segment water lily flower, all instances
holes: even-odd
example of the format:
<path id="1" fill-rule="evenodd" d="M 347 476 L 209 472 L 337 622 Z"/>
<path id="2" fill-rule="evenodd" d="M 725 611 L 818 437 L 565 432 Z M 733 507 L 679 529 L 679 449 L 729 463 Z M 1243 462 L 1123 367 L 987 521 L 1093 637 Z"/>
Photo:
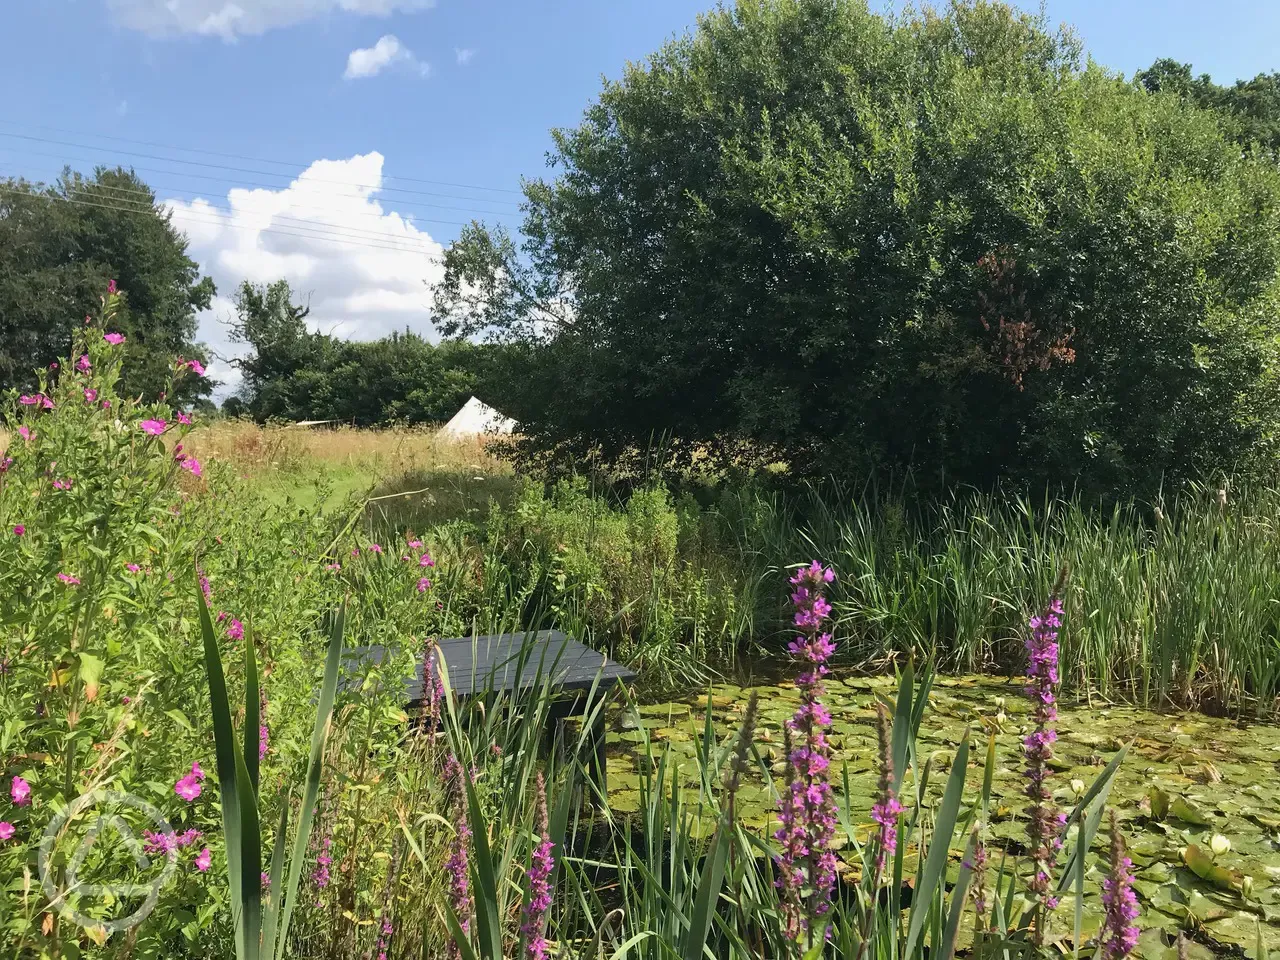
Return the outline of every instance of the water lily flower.
<path id="1" fill-rule="evenodd" d="M 103 337 L 104 341 L 113 346 L 124 344 L 126 338 L 121 334 L 113 332 L 105 333 Z"/>
<path id="2" fill-rule="evenodd" d="M 23 806 L 29 804 L 29 797 L 31 790 L 29 782 L 19 776 L 13 776 L 11 784 L 11 794 L 12 802 L 18 806 Z"/>
<path id="3" fill-rule="evenodd" d="M 1222 856 L 1231 850 L 1231 843 L 1228 838 L 1220 834 L 1214 834 L 1210 841 L 1210 848 L 1215 856 Z"/>
<path id="4" fill-rule="evenodd" d="M 167 425 L 165 421 L 161 419 L 149 419 L 141 422 L 139 425 L 143 431 L 149 435 L 156 436 L 162 434 L 165 430 Z"/>

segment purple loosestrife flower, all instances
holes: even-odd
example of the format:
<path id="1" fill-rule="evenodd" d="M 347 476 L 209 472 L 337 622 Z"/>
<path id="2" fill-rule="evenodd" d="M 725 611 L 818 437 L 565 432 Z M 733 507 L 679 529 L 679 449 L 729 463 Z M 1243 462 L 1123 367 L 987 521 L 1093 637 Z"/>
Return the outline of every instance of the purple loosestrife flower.
<path id="1" fill-rule="evenodd" d="M 423 664 L 423 692 L 422 699 L 428 710 L 426 732 L 433 733 L 438 729 L 441 716 L 442 685 L 436 665 L 438 647 L 433 639 L 425 645 Z"/>
<path id="2" fill-rule="evenodd" d="M 972 872 L 969 894 L 973 902 L 975 911 L 980 922 L 987 911 L 987 892 L 986 888 L 988 857 L 985 843 L 982 837 L 982 823 L 977 823 L 973 830 L 973 852 L 970 861 L 965 864 Z"/>
<path id="3" fill-rule="evenodd" d="M 894 788 L 895 773 L 893 765 L 891 727 L 888 710 L 883 703 L 877 703 L 877 727 L 880 767 L 879 792 L 871 813 L 872 819 L 879 825 L 877 861 L 876 865 L 877 883 L 890 856 L 896 856 L 898 845 L 898 824 L 903 808 L 896 796 Z"/>
<path id="4" fill-rule="evenodd" d="M 1139 930 L 1135 922 L 1139 914 L 1139 908 L 1133 887 L 1132 861 L 1126 854 L 1126 847 L 1114 809 L 1110 813 L 1110 865 L 1108 873 L 1102 884 L 1102 900 L 1104 911 L 1104 923 L 1102 937 L 1102 953 L 1105 960 L 1122 960 L 1130 954 L 1137 945 Z"/>
<path id="5" fill-rule="evenodd" d="M 833 637 L 823 629 L 831 608 L 821 591 L 836 578 L 834 572 L 816 561 L 796 573 L 789 581 L 795 589 L 791 598 L 796 608 L 794 622 L 801 632 L 788 648 L 805 666 L 795 681 L 801 693 L 801 704 L 787 726 L 788 785 L 780 801 L 778 831 L 773 835 L 783 848 L 777 858 L 778 882 L 788 936 L 798 940 L 806 933 L 814 938 L 813 922 L 829 913 L 836 876 L 836 857 L 830 848 L 834 833 L 837 811 L 829 780 L 830 746 L 825 737 L 832 718 L 821 701 L 824 691 L 822 679 L 828 672 L 826 663 L 834 651 Z M 817 937 L 825 939 L 827 924 L 823 920 Z"/>
<path id="6" fill-rule="evenodd" d="M 1062 843 L 1061 834 L 1066 818 L 1052 802 L 1052 795 L 1046 783 L 1056 735 L 1056 692 L 1059 681 L 1059 652 L 1057 638 L 1063 612 L 1062 602 L 1054 594 L 1042 616 L 1031 617 L 1026 645 L 1028 657 L 1027 675 L 1031 682 L 1026 690 L 1033 703 L 1034 731 L 1023 740 L 1028 784 L 1024 791 L 1030 800 L 1027 831 L 1034 872 L 1028 885 L 1033 896 L 1044 908 L 1039 912 L 1034 934 L 1036 945 L 1043 945 L 1045 930 L 1045 912 L 1054 910 L 1058 899 L 1050 895 L 1053 869 Z"/>
<path id="7" fill-rule="evenodd" d="M 241 640 L 244 636 L 244 631 L 243 624 L 238 619 L 232 618 L 229 623 L 226 632 L 228 638 L 232 640 Z"/>
<path id="8" fill-rule="evenodd" d="M 464 773 L 455 755 L 450 754 L 445 769 L 445 777 L 453 802 L 453 819 L 455 831 L 449 846 L 449 856 L 445 864 L 449 887 L 450 904 L 460 928 L 464 934 L 469 934 L 474 905 L 469 888 L 469 843 L 471 838 L 465 788 L 462 781 Z M 451 960 L 457 960 L 462 956 L 459 946 L 451 939 L 447 953 Z"/>
<path id="9" fill-rule="evenodd" d="M 326 835 L 321 842 L 321 849 L 316 858 L 316 866 L 312 873 L 311 878 L 317 889 L 323 890 L 329 885 L 331 877 L 330 872 L 332 861 L 331 849 L 333 840 L 331 836 Z"/>
<path id="10" fill-rule="evenodd" d="M 526 945 L 526 957 L 530 960 L 546 960 L 549 955 L 549 947 L 544 935 L 547 917 L 552 900 L 550 880 L 554 868 L 553 843 L 549 837 L 549 823 L 544 775 L 539 771 L 536 782 L 537 819 L 535 826 L 540 841 L 533 853 L 528 875 L 528 893 L 523 910 L 523 920 L 520 931 Z"/>

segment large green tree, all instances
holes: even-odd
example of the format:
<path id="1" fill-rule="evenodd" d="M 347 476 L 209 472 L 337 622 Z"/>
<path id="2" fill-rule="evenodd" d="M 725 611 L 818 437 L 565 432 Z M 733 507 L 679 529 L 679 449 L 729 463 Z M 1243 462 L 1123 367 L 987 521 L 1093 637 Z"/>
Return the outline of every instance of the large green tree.
<path id="1" fill-rule="evenodd" d="M 333 419 L 361 425 L 432 422 L 448 419 L 475 391 L 485 392 L 483 384 L 494 383 L 500 350 L 465 342 L 436 345 L 409 331 L 366 342 L 345 340 L 310 330 L 306 322 L 308 309 L 294 302 L 294 294 L 286 280 L 263 286 L 244 282 L 236 294 L 237 315 L 232 327 L 232 338 L 250 347 L 245 356 L 235 361 L 244 376 L 233 410 L 241 408 L 257 419 Z"/>
<path id="2" fill-rule="evenodd" d="M 1192 66 L 1169 58 L 1160 58 L 1135 78 L 1150 92 L 1174 95 L 1202 108 L 1218 112 L 1228 135 L 1245 146 L 1256 145 L 1274 157 L 1280 157 L 1280 72 L 1261 73 L 1248 80 L 1241 79 L 1230 85 L 1217 85 L 1208 74 L 1193 75 Z"/>
<path id="3" fill-rule="evenodd" d="M 187 243 L 147 185 L 131 170 L 98 167 L 91 178 L 68 171 L 51 187 L 14 179 L 0 180 L 0 387 L 30 388 L 36 371 L 67 352 L 71 329 L 87 315 L 98 311 L 109 280 L 116 280 L 122 295 L 117 324 L 128 338 L 121 390 L 153 398 L 168 388 L 174 357 L 207 360 L 205 350 L 195 342 L 198 311 L 208 307 L 215 291 L 212 280 L 200 277 L 198 265 L 186 255 Z M 213 384 L 205 378 L 186 376 L 179 381 L 180 403 L 206 396 Z"/>
<path id="4" fill-rule="evenodd" d="M 1275 371 L 1277 266 L 1280 256 L 1280 173 L 1231 144 L 1217 118 L 1087 63 L 1074 37 L 996 2 L 955 3 L 942 14 L 875 15 L 859 0 L 742 0 L 701 17 L 698 27 L 606 85 L 577 128 L 554 131 L 553 179 L 527 182 L 523 246 L 475 225 L 450 248 L 436 306 L 444 332 L 521 340 L 536 359 L 506 411 L 521 421 L 528 454 L 622 461 L 663 437 L 676 454 L 706 452 L 726 462 L 780 458 L 801 475 L 912 467 L 921 481 L 990 483 L 1001 478 L 1088 484 L 1099 489 L 1150 489 L 1163 479 L 1246 465 L 1270 447 L 1278 419 Z"/>

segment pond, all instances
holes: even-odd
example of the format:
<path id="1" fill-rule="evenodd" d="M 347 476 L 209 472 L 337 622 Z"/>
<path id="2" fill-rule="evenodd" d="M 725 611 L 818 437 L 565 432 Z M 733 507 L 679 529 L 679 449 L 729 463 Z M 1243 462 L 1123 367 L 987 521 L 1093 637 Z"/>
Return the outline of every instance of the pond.
<path id="1" fill-rule="evenodd" d="M 1194 713 L 1146 711 L 1132 706 L 1097 704 L 1062 707 L 1052 786 L 1058 803 L 1068 809 L 1074 802 L 1073 779 L 1089 785 L 1125 742 L 1133 744 L 1115 779 L 1110 798 L 1126 832 L 1143 909 L 1141 955 L 1164 958 L 1167 938 L 1181 927 L 1194 936 L 1191 955 L 1243 951 L 1255 957 L 1259 934 L 1270 951 L 1280 949 L 1280 726 L 1240 723 Z M 708 705 L 721 742 L 737 730 L 751 690 L 760 693 L 760 720 L 755 738 L 760 757 L 780 780 L 783 770 L 782 729 L 800 697 L 791 682 L 752 686 L 725 683 L 684 700 L 624 708 L 608 740 L 610 806 L 619 813 L 637 810 L 647 755 L 669 749 L 691 801 L 698 791 L 695 742 L 700 740 Z M 968 728 L 975 740 L 968 777 L 968 796 L 979 796 L 986 741 L 994 735 L 997 755 L 988 842 L 1021 854 L 1025 827 L 1021 743 L 1031 723 L 1022 681 L 975 677 L 937 677 L 920 731 L 919 761 L 933 757 L 928 796 L 937 796 L 957 743 Z M 841 783 L 841 765 L 848 764 L 851 817 L 866 835 L 877 775 L 876 697 L 891 700 L 897 690 L 894 678 L 834 675 L 825 700 L 833 716 L 833 782 Z M 764 832 L 775 829 L 776 796 L 762 775 L 742 788 L 736 804 L 746 825 Z M 1099 864 L 1091 857 L 1085 888 L 1085 930 L 1096 930 L 1101 917 Z M 1230 850 L 1192 872 L 1183 853 L 1193 843 L 1207 854 L 1214 833 L 1230 839 Z M 1074 900 L 1065 897 L 1053 927 L 1069 936 L 1074 922 Z M 953 849 L 952 880 L 958 870 L 962 851 Z M 1101 852 L 1108 836 L 1104 826 L 1096 842 Z"/>

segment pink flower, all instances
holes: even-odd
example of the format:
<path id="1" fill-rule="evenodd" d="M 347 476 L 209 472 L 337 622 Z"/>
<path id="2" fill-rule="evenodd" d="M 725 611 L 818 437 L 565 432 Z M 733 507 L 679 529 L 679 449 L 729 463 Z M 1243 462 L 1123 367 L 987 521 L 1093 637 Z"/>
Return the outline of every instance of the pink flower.
<path id="1" fill-rule="evenodd" d="M 15 830 L 14 826 L 11 823 L 0 821 L 0 841 L 6 841 L 13 837 Z"/>
<path id="2" fill-rule="evenodd" d="M 418 580 L 416 588 L 418 593 L 423 593 L 431 587 L 431 582 L 428 578 L 424 577 Z"/>
<path id="3" fill-rule="evenodd" d="M 56 575 L 56 578 L 65 584 L 72 586 L 80 585 L 81 581 L 78 577 L 61 572 Z"/>
<path id="4" fill-rule="evenodd" d="M 195 777 L 200 780 L 203 780 L 206 775 L 205 773 L 197 761 L 193 761 L 190 775 Z"/>
<path id="5" fill-rule="evenodd" d="M 49 398 L 45 396 L 41 396 L 40 398 L 44 409 L 54 409 L 54 402 Z"/>
<path id="6" fill-rule="evenodd" d="M 108 283 L 107 289 L 109 295 L 113 295 L 117 293 L 117 287 L 116 280 L 112 279 Z"/>
<path id="7" fill-rule="evenodd" d="M 200 462 L 194 458 L 190 457 L 185 457 L 179 461 L 179 465 L 197 477 L 202 477 L 202 468 Z"/>
<path id="8" fill-rule="evenodd" d="M 84 397 L 86 402 L 91 403 L 96 402 L 98 395 L 98 391 L 95 389 L 84 389 Z"/>
<path id="9" fill-rule="evenodd" d="M 409 541 L 407 545 L 412 549 L 420 549 L 423 545 L 422 541 L 417 539 Z"/>
<path id="10" fill-rule="evenodd" d="M 110 400 L 105 400 L 105 398 L 102 402 L 102 408 L 105 410 L 110 409 L 112 404 Z"/>
<path id="11" fill-rule="evenodd" d="M 41 399 L 39 394 L 33 396 L 24 394 L 20 396 L 19 401 L 22 405 L 32 406 L 40 404 Z"/>
<path id="12" fill-rule="evenodd" d="M 83 372 L 88 372 L 91 368 L 91 361 L 87 355 L 81 355 L 76 362 L 76 368 Z"/>
<path id="13" fill-rule="evenodd" d="M 187 365 L 192 371 L 198 375 L 203 376 L 205 372 L 205 368 L 201 362 L 195 359 L 188 361 Z"/>
<path id="14" fill-rule="evenodd" d="M 430 568 L 435 566 L 434 560 L 427 554 L 423 554 L 419 561 L 421 567 Z"/>
<path id="15" fill-rule="evenodd" d="M 328 571 L 332 571 L 336 572 L 341 570 L 341 565 L 338 563 L 332 563 L 325 565 L 324 569 Z"/>
<path id="16" fill-rule="evenodd" d="M 185 413 L 179 410 L 177 417 L 180 424 L 185 425 L 191 425 L 192 421 L 190 417 Z"/>
<path id="17" fill-rule="evenodd" d="M 210 848 L 204 847 L 197 855 L 194 860 L 194 864 L 198 871 L 205 872 L 210 868 L 212 859 Z"/>
<path id="18" fill-rule="evenodd" d="M 140 566 L 134 563 L 129 563 L 125 565 L 127 570 L 132 573 L 136 573 L 140 571 Z"/>
<path id="19" fill-rule="evenodd" d="M 382 554 L 382 548 L 379 544 L 375 543 L 370 545 L 367 549 L 371 552 L 377 554 Z"/>
<path id="20" fill-rule="evenodd" d="M 139 424 L 142 430 L 149 435 L 157 436 L 163 433 L 167 426 L 165 421 L 161 419 L 149 419 L 143 421 Z"/>
<path id="21" fill-rule="evenodd" d="M 31 790 L 30 785 L 26 780 L 19 776 L 14 776 L 11 783 L 11 795 L 13 803 L 18 806 L 23 806 L 29 804 L 29 797 Z"/>
<path id="22" fill-rule="evenodd" d="M 19 435 L 25 440 L 29 441 L 33 435 L 29 428 L 23 425 L 18 428 Z"/>
<path id="23" fill-rule="evenodd" d="M 6 472 L 13 463 L 13 458 L 8 456 L 0 459 L 0 473 Z"/>
<path id="24" fill-rule="evenodd" d="M 125 338 L 122 334 L 111 332 L 103 335 L 104 341 L 113 346 L 122 344 L 125 342 Z"/>
<path id="25" fill-rule="evenodd" d="M 244 636 L 244 629 L 240 620 L 232 618 L 227 628 L 227 635 L 229 639 L 236 640 L 241 640 Z"/>
<path id="26" fill-rule="evenodd" d="M 199 778 L 193 773 L 179 779 L 176 783 L 174 789 L 177 795 L 188 802 L 192 802 L 200 796 L 202 789 Z"/>
<path id="27" fill-rule="evenodd" d="M 22 524 L 16 524 L 13 528 L 13 532 L 15 536 L 21 537 L 25 534 L 26 530 L 25 526 Z"/>
<path id="28" fill-rule="evenodd" d="M 68 478 L 69 479 L 56 479 L 52 481 L 52 485 L 55 489 L 62 490 L 70 490 L 72 487 L 72 480 Z"/>

